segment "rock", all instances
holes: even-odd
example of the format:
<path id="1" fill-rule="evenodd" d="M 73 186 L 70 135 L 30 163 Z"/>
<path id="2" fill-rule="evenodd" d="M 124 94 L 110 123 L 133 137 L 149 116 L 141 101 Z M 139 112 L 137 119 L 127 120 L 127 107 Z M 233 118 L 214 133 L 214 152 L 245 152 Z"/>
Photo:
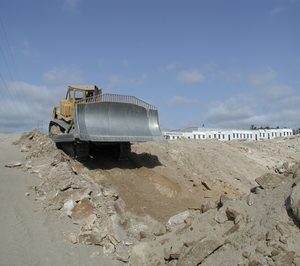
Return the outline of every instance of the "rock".
<path id="1" fill-rule="evenodd" d="M 215 218 L 214 218 L 217 223 L 221 224 L 225 223 L 228 219 L 228 218 L 224 210 L 223 209 L 222 207 L 217 213 L 216 212 Z"/>
<path id="2" fill-rule="evenodd" d="M 72 200 L 69 200 L 65 202 L 63 206 L 63 208 L 68 216 L 71 217 L 72 213 L 72 209 L 73 209 L 76 203 Z"/>
<path id="3" fill-rule="evenodd" d="M 93 213 L 94 211 L 94 206 L 90 200 L 86 199 L 84 199 L 74 207 L 71 212 L 71 217 L 73 221 L 73 223 L 77 224 L 84 220 L 88 219 Z"/>
<path id="4" fill-rule="evenodd" d="M 217 249 L 221 247 L 224 243 L 217 240 L 205 240 L 197 243 L 185 253 L 181 254 L 178 261 L 178 266 L 192 266 L 196 265 L 201 264 L 201 262 L 211 254 Z"/>
<path id="5" fill-rule="evenodd" d="M 228 220 L 230 220 L 234 221 L 235 224 L 239 223 L 242 219 L 242 215 L 237 211 L 231 207 L 227 207 L 226 211 L 225 212 L 227 216 Z"/>
<path id="6" fill-rule="evenodd" d="M 268 173 L 264 175 L 255 179 L 256 182 L 264 189 L 271 189 L 275 188 L 281 184 L 282 180 L 282 176 L 278 175 L 279 174 Z"/>
<path id="7" fill-rule="evenodd" d="M 211 190 L 211 186 L 207 183 L 209 182 L 203 181 L 201 183 L 207 190 Z"/>
<path id="8" fill-rule="evenodd" d="M 204 203 L 202 204 L 200 209 L 201 213 L 204 213 L 211 209 L 212 209 L 211 203 L 209 202 Z"/>
<path id="9" fill-rule="evenodd" d="M 272 231 L 268 231 L 266 234 L 266 241 L 270 241 L 275 240 L 275 233 Z"/>
<path id="10" fill-rule="evenodd" d="M 269 253 L 268 250 L 268 248 L 264 245 L 262 241 L 260 242 L 259 242 L 255 249 L 255 252 L 265 255 Z"/>
<path id="11" fill-rule="evenodd" d="M 225 206 L 223 205 L 231 199 L 225 194 L 222 194 L 220 197 L 219 201 L 219 205 L 221 206 Z"/>
<path id="12" fill-rule="evenodd" d="M 158 223 L 156 227 L 154 229 L 153 234 L 156 236 L 161 236 L 165 234 L 167 232 L 166 227 L 161 224 Z"/>
<path id="13" fill-rule="evenodd" d="M 240 227 L 239 223 L 235 223 L 232 227 L 223 234 L 224 237 L 232 234 L 236 232 Z"/>
<path id="14" fill-rule="evenodd" d="M 294 218 L 300 222 L 300 186 L 299 184 L 295 186 L 294 187 L 290 196 L 290 204 Z"/>
<path id="15" fill-rule="evenodd" d="M 119 242 L 113 235 L 108 234 L 106 237 L 114 246 L 117 246 Z"/>
<path id="16" fill-rule="evenodd" d="M 271 252 L 271 256 L 275 256 L 279 255 L 279 250 L 277 249 L 273 249 Z"/>
<path id="17" fill-rule="evenodd" d="M 243 257 L 247 258 L 251 257 L 249 256 L 251 255 L 249 251 L 243 251 L 242 254 Z"/>
<path id="18" fill-rule="evenodd" d="M 129 260 L 129 265 L 134 266 L 139 266 L 143 265 L 143 266 L 164 265 L 165 263 L 163 249 L 161 246 L 157 245 L 157 243 L 153 242 L 141 242 L 133 247 Z"/>
<path id="19" fill-rule="evenodd" d="M 67 238 L 72 244 L 76 244 L 78 241 L 77 237 L 75 233 L 72 233 L 68 234 Z"/>
<path id="20" fill-rule="evenodd" d="M 31 193 L 27 192 L 26 191 L 25 196 L 30 196 L 30 194 Z"/>
<path id="21" fill-rule="evenodd" d="M 91 231 L 83 231 L 85 232 L 81 232 L 78 237 L 78 242 L 83 243 L 89 245 L 101 245 L 102 243 L 103 238 L 97 233 L 99 232 Z"/>
<path id="22" fill-rule="evenodd" d="M 26 145 L 22 145 L 20 151 L 23 152 L 28 152 L 29 150 L 29 149 Z"/>
<path id="23" fill-rule="evenodd" d="M 298 163 L 292 162 L 286 162 L 283 164 L 283 168 L 284 167 L 286 171 L 285 170 L 285 174 L 294 174 L 297 170 L 299 166 Z"/>
<path id="24" fill-rule="evenodd" d="M 20 162 L 13 162 L 6 164 L 5 167 L 9 168 L 13 168 L 22 166 L 22 163 Z"/>
<path id="25" fill-rule="evenodd" d="M 295 255 L 295 252 L 291 251 L 291 252 L 284 253 L 281 255 L 279 255 L 271 258 L 274 260 L 275 264 L 276 265 L 281 266 L 285 265 L 283 266 L 291 266 L 293 263 Z"/>
<path id="26" fill-rule="evenodd" d="M 114 253 L 115 249 L 115 246 L 111 243 L 105 243 L 103 247 L 103 253 L 106 254 L 110 254 Z"/>
<path id="27" fill-rule="evenodd" d="M 249 207 L 250 206 L 251 206 L 255 203 L 254 196 L 253 194 L 249 194 L 246 199 L 246 201 Z"/>
<path id="28" fill-rule="evenodd" d="M 287 244 L 287 238 L 283 236 L 280 236 L 279 241 L 284 244 Z"/>
<path id="29" fill-rule="evenodd" d="M 259 186 L 257 186 L 252 188 L 251 187 L 251 191 L 250 189 L 251 193 L 253 193 L 258 195 L 261 194 L 263 192 L 263 188 Z"/>
<path id="30" fill-rule="evenodd" d="M 70 187 L 71 189 L 71 184 L 72 184 L 71 180 L 62 178 L 62 179 L 59 180 L 57 184 L 57 188 L 58 187 L 60 191 L 65 191 L 69 189 Z"/>
<path id="31" fill-rule="evenodd" d="M 177 214 L 173 216 L 168 220 L 167 225 L 172 227 L 178 225 L 183 224 L 187 218 L 191 216 L 191 212 L 187 210 L 187 211 L 182 212 Z"/>
<path id="32" fill-rule="evenodd" d="M 121 244 L 120 244 L 116 246 L 116 255 L 117 259 L 123 262 L 127 263 L 129 260 L 129 255 L 130 255 L 128 246 L 125 246 Z"/>

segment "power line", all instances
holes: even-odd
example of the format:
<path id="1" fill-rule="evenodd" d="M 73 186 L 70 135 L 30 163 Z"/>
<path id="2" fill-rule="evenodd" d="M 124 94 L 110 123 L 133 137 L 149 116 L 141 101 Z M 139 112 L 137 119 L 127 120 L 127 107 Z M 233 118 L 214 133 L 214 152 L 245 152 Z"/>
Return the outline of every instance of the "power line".
<path id="1" fill-rule="evenodd" d="M 11 58 L 12 64 L 16 74 L 18 80 L 20 80 L 19 72 L 18 69 L 15 58 L 14 57 L 14 53 L 8 37 L 8 35 L 3 22 L 1 18 L 1 15 L 0 18 L 0 25 L 4 34 L 3 33 L 4 39 L 8 47 L 9 54 Z"/>

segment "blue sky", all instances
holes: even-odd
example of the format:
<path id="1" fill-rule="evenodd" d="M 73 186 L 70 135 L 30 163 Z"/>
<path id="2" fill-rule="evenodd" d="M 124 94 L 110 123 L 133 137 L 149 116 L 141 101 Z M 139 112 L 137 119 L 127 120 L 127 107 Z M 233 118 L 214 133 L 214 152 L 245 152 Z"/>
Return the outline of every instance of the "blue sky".
<path id="1" fill-rule="evenodd" d="M 249 128 L 250 124 L 300 128 L 300 0 L 254 0 L 250 1 L 232 0 L 204 0 L 192 1 L 164 0 L 138 1 L 54 0 L 2 1 L 0 3 L 0 91 L 2 96 L 0 100 L 0 131 L 17 131 L 28 130 L 42 121 L 47 125 L 53 107 L 65 93 L 66 87 L 71 84 L 96 84 L 102 87 L 105 92 L 134 95 L 157 106 L 160 112 L 161 128 L 170 129 L 192 126 Z"/>

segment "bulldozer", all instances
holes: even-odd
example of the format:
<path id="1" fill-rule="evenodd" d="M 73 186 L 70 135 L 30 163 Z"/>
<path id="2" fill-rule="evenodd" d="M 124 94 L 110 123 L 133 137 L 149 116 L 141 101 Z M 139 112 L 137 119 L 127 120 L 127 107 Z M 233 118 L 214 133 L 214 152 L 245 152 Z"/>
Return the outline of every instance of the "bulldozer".
<path id="1" fill-rule="evenodd" d="M 104 93 L 103 95 L 102 89 L 95 86 L 68 86 L 65 99 L 61 100 L 58 107 L 54 107 L 49 127 L 49 135 L 58 147 L 74 158 L 79 159 L 86 159 L 89 155 L 91 148 L 110 147 L 118 158 L 124 158 L 131 152 L 131 143 L 136 142 L 162 141 L 163 139 L 159 124 L 159 117 L 157 108 L 152 105 L 133 96 Z"/>

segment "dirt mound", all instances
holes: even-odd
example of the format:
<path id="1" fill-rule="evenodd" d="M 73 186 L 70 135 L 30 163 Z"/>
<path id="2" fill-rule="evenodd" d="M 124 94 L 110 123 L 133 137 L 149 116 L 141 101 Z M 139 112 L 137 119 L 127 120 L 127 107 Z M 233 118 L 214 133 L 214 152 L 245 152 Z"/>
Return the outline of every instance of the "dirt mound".
<path id="1" fill-rule="evenodd" d="M 139 244 L 134 247 L 130 261 L 131 265 L 205 265 L 300 265 L 300 238 L 299 227 L 295 223 L 289 206 L 290 196 L 295 179 L 291 176 L 281 176 L 281 182 L 277 182 L 279 177 L 275 174 L 262 176 L 260 180 L 267 179 L 268 184 L 274 182 L 272 186 L 264 189 L 259 186 L 254 188 L 252 193 L 237 200 L 221 198 L 219 208 L 211 209 L 204 213 L 190 211 L 188 215 L 184 212 L 171 218 L 179 221 L 167 227 L 169 232 L 152 242 Z M 152 257 L 150 262 L 145 258 Z"/>
<path id="2" fill-rule="evenodd" d="M 206 265 L 218 264 L 229 265 L 254 265 L 265 264 L 288 265 L 289 261 L 297 262 L 299 251 L 298 228 L 286 210 L 286 203 L 296 179 L 291 178 L 297 171 L 297 163 L 300 159 L 300 145 L 298 139 L 277 140 L 258 142 L 227 142 L 182 140 L 173 142 L 137 144 L 132 146 L 132 152 L 127 160 L 117 161 L 104 154 L 94 154 L 87 162 L 79 162 L 72 159 L 59 150 L 49 137 L 35 130 L 21 136 L 15 144 L 19 145 L 21 151 L 27 153 L 26 160 L 22 166 L 24 170 L 38 174 L 41 180 L 39 186 L 33 188 L 36 193 L 36 200 L 40 200 L 46 210 L 57 211 L 64 216 L 69 216 L 72 222 L 78 225 L 78 231 L 71 234 L 68 238 L 73 244 L 78 242 L 102 246 L 103 253 L 113 253 L 117 259 L 132 265 L 196 265 L 200 263 Z"/>

